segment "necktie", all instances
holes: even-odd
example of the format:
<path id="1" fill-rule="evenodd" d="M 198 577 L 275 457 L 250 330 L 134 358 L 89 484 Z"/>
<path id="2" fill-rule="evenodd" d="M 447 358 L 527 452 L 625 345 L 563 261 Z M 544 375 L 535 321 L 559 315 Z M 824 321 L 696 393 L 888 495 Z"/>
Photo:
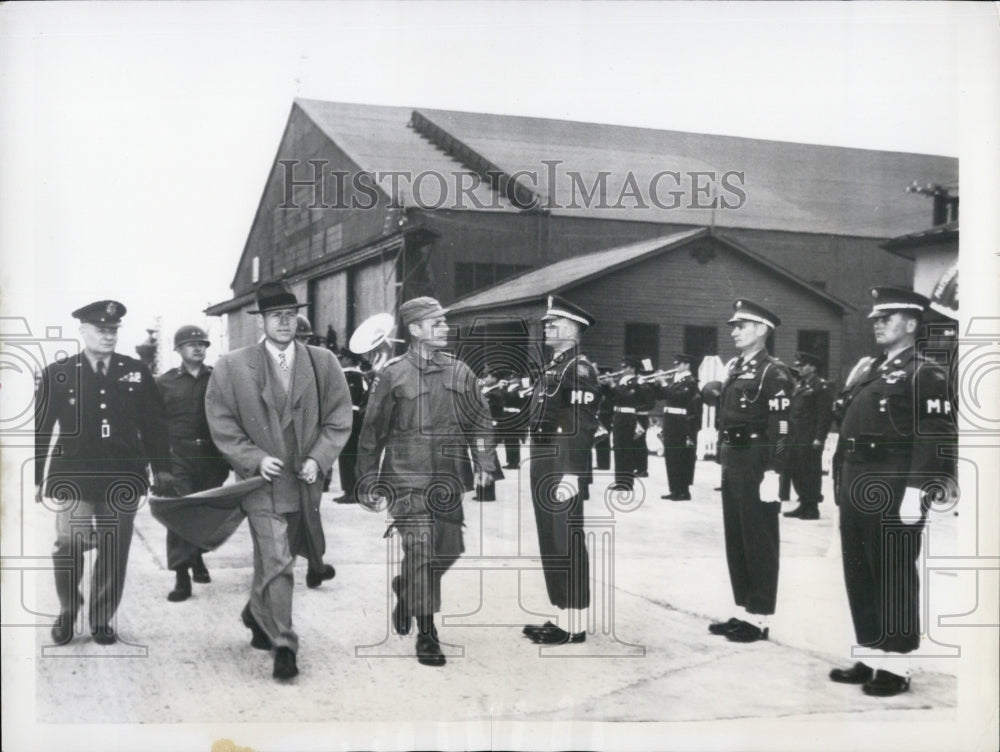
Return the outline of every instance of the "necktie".
<path id="1" fill-rule="evenodd" d="M 285 352 L 279 352 L 278 357 L 279 355 L 279 366 L 283 372 L 287 372 L 288 368 L 288 364 Z"/>
<path id="2" fill-rule="evenodd" d="M 103 379 L 105 375 L 105 364 L 103 360 L 99 360 L 97 364 L 97 374 L 99 378 Z"/>

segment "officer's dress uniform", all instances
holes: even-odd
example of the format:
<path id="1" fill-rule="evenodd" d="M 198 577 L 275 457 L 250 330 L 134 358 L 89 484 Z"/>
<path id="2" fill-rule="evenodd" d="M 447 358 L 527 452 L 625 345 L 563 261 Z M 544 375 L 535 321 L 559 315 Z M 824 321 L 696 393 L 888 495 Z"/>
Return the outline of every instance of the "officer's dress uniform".
<path id="1" fill-rule="evenodd" d="M 735 603 L 751 614 L 769 615 L 775 612 L 779 564 L 779 504 L 762 502 L 759 491 L 764 472 L 768 470 L 780 471 L 787 458 L 788 414 L 793 383 L 788 366 L 762 349 L 745 362 L 742 357 L 732 360 L 721 393 L 717 417 L 722 475 L 723 516 L 727 559 Z"/>
<path id="2" fill-rule="evenodd" d="M 195 377 L 183 366 L 169 370 L 156 380 L 164 404 L 169 438 L 174 491 L 181 496 L 220 486 L 231 470 L 212 440 L 205 411 L 205 396 L 212 370 L 210 366 L 203 366 Z M 168 528 L 166 541 L 167 553 L 167 568 L 191 567 L 201 550 L 183 539 Z"/>
<path id="3" fill-rule="evenodd" d="M 613 384 L 601 380 L 600 385 L 598 415 L 598 433 L 594 445 L 594 452 L 596 468 L 600 470 L 610 470 L 612 453 L 611 440 L 611 429 L 613 425 L 614 415 Z"/>
<path id="4" fill-rule="evenodd" d="M 954 461 L 939 455 L 939 445 L 955 443 L 955 424 L 948 392 L 948 372 L 924 359 L 911 347 L 892 358 L 869 359 L 856 370 L 842 395 L 844 407 L 837 452 L 841 467 L 837 494 L 845 582 L 858 645 L 904 654 L 919 647 L 919 582 L 917 564 L 925 515 L 917 525 L 900 524 L 899 509 L 907 486 L 919 488 L 954 476 Z"/>
<path id="5" fill-rule="evenodd" d="M 588 496 L 588 485 L 592 476 L 591 453 L 597 425 L 598 391 L 598 368 L 574 346 L 554 356 L 546 365 L 533 397 L 530 476 L 532 499 L 546 586 L 550 602 L 559 608 L 588 609 L 590 600 L 588 551 L 585 543 L 583 503 Z M 557 500 L 557 487 L 563 475 L 580 476 L 579 493 L 562 502 Z"/>
<path id="6" fill-rule="evenodd" d="M 84 598 L 79 589 L 83 571 L 83 551 L 98 545 L 90 594 L 89 617 L 92 633 L 114 637 L 112 621 L 122 596 L 135 514 L 140 500 L 148 491 L 148 467 L 161 474 L 170 472 L 170 456 L 162 402 L 151 373 L 141 361 L 114 352 L 99 366 L 85 354 L 74 355 L 61 363 L 50 364 L 41 375 L 36 393 L 36 441 L 35 484 L 45 482 L 43 494 L 61 503 L 56 519 L 57 534 L 53 554 L 56 590 L 60 603 L 61 623 L 72 624 Z M 55 427 L 59 429 L 47 476 L 43 472 Z M 92 539 L 92 524 L 99 528 Z M 110 536 L 103 527 L 110 522 Z"/>
<path id="7" fill-rule="evenodd" d="M 388 497 L 394 527 L 400 531 L 403 554 L 399 579 L 394 586 L 408 624 L 410 616 L 427 617 L 441 610 L 441 578 L 464 551 L 462 495 L 473 487 L 469 451 L 472 447 L 478 469 L 492 474 L 498 466 L 487 406 L 471 369 L 448 353 L 438 350 L 427 360 L 412 347 L 407 353 L 388 362 L 373 383 L 359 439 L 357 469 L 361 493 L 367 494 L 377 491 Z"/>
<path id="8" fill-rule="evenodd" d="M 357 367 L 348 367 L 343 369 L 351 397 L 353 416 L 351 433 L 338 461 L 339 478 L 344 495 L 339 501 L 343 503 L 353 502 L 356 498 L 356 490 L 357 480 L 356 467 L 358 448 L 358 441 L 367 406 L 369 391 L 369 383 L 365 374 Z"/>
<path id="9" fill-rule="evenodd" d="M 662 432 L 666 470 L 670 495 L 677 500 L 690 499 L 690 487 L 693 483 L 698 434 L 701 424 L 702 403 L 697 381 L 690 373 L 685 373 L 662 390 L 663 406 L 663 427 Z"/>
<path id="10" fill-rule="evenodd" d="M 645 434 L 648 423 L 648 411 L 654 404 L 651 386 L 640 384 L 635 376 L 625 376 L 613 387 L 611 396 L 614 413 L 612 426 L 615 469 L 615 485 L 632 490 L 635 476 L 643 470 L 643 462 L 648 456 Z"/>
<path id="11" fill-rule="evenodd" d="M 804 505 L 815 505 L 823 501 L 821 488 L 822 476 L 822 456 L 823 448 L 832 420 L 833 395 L 828 383 L 814 373 L 807 377 L 801 378 L 795 388 L 791 398 L 788 469 L 791 481 L 800 502 Z M 817 440 L 821 446 L 813 445 Z"/>

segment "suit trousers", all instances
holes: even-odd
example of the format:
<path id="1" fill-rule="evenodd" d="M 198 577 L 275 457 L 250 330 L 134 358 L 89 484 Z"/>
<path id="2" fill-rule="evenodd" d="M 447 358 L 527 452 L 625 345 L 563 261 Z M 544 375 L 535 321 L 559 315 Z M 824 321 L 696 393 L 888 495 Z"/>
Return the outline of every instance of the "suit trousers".
<path id="1" fill-rule="evenodd" d="M 779 567 L 779 503 L 760 501 L 759 488 L 766 467 L 767 447 L 757 442 L 745 447 L 736 447 L 724 442 L 721 446 L 723 519 L 727 560 L 735 604 L 754 614 L 768 615 L 775 613 Z"/>
<path id="2" fill-rule="evenodd" d="M 304 533 L 301 512 L 280 513 L 259 508 L 250 508 L 247 513 L 254 550 L 254 568 L 250 601 L 250 609 L 257 622 L 270 639 L 274 647 L 287 647 L 296 653 L 298 648 L 298 637 L 292 626 L 292 607 L 294 551 L 302 548 L 301 537 Z"/>
<path id="3" fill-rule="evenodd" d="M 409 616 L 429 616 L 441 610 L 441 581 L 444 575 L 464 551 L 462 522 L 432 517 L 428 512 L 395 517 L 394 526 L 400 533 L 403 558 L 401 563 L 399 595 Z"/>
<path id="4" fill-rule="evenodd" d="M 919 648 L 919 577 L 918 568 L 923 524 L 903 525 L 898 516 L 909 464 L 885 465 L 847 460 L 842 467 L 837 501 L 840 509 L 840 529 L 845 582 L 857 644 L 890 652 L 906 653 Z"/>
<path id="5" fill-rule="evenodd" d="M 97 548 L 92 577 L 89 607 L 89 621 L 92 631 L 111 626 L 123 593 L 128 558 L 133 532 L 135 511 L 116 508 L 106 502 L 77 501 L 73 508 L 56 513 L 56 538 L 53 551 L 55 584 L 61 613 L 76 615 L 81 606 L 83 598 L 80 588 L 83 572 L 83 555 L 86 550 Z"/>
<path id="6" fill-rule="evenodd" d="M 531 492 L 544 576 L 550 602 L 558 608 L 588 609 L 590 602 L 589 557 L 584 526 L 584 499 L 586 495 L 586 484 L 581 481 L 580 493 L 563 502 L 556 500 L 556 489 L 563 474 L 559 467 L 560 460 L 555 444 L 533 437 L 530 471 Z"/>
<path id="7" fill-rule="evenodd" d="M 358 441 L 363 421 L 362 414 L 356 410 L 353 415 L 351 432 L 338 459 L 338 468 L 340 483 L 344 494 L 350 497 L 356 496 L 356 487 L 357 483 L 356 466 L 358 451 Z"/>

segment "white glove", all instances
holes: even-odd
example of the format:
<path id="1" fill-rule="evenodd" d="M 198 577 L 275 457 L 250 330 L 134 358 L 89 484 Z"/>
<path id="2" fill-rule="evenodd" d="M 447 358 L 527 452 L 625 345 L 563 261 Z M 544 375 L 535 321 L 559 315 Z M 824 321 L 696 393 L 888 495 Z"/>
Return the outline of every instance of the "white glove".
<path id="1" fill-rule="evenodd" d="M 920 524 L 922 516 L 922 495 L 919 489 L 911 487 L 907 487 L 902 500 L 899 513 L 900 518 L 903 523 L 909 525 Z"/>
<path id="2" fill-rule="evenodd" d="M 759 495 L 762 502 L 767 503 L 779 502 L 779 496 L 780 478 L 778 473 L 773 471 L 766 471 L 759 488 Z"/>
<path id="3" fill-rule="evenodd" d="M 560 503 L 568 501 L 579 493 L 579 476 L 572 474 L 566 474 L 561 477 L 560 482 L 557 488 L 557 499 Z"/>

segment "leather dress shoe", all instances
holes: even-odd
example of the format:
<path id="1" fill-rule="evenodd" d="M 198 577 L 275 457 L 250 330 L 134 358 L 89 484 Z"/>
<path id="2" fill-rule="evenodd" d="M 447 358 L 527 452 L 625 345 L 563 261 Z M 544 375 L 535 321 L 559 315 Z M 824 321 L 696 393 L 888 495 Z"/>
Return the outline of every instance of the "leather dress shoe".
<path id="1" fill-rule="evenodd" d="M 241 619 L 243 623 L 252 633 L 251 646 L 256 649 L 265 650 L 269 650 L 273 647 L 270 639 L 253 616 L 248 602 L 241 615 Z"/>
<path id="2" fill-rule="evenodd" d="M 711 634 L 718 635 L 724 635 L 741 624 L 747 623 L 735 617 L 733 617 L 724 622 L 717 622 L 709 624 L 708 630 Z"/>
<path id="3" fill-rule="evenodd" d="M 325 564 L 322 570 L 318 571 L 311 569 L 307 571 L 306 581 L 307 587 L 313 589 L 319 587 L 323 581 L 329 580 L 334 578 L 336 574 L 335 569 L 332 565 Z"/>
<path id="4" fill-rule="evenodd" d="M 357 500 L 355 496 L 346 494 L 341 496 L 334 498 L 333 500 L 334 502 L 340 504 L 350 504 L 357 503 Z"/>
<path id="5" fill-rule="evenodd" d="M 898 675 L 881 669 L 876 671 L 874 677 L 865 683 L 862 688 L 863 692 L 867 695 L 884 697 L 893 696 L 908 691 L 910 686 L 910 678 Z"/>
<path id="6" fill-rule="evenodd" d="M 807 508 L 803 509 L 798 516 L 799 519 L 806 520 L 816 520 L 820 519 L 820 514 L 816 505 L 812 505 Z"/>
<path id="7" fill-rule="evenodd" d="M 803 508 L 801 504 L 794 509 L 788 512 L 783 513 L 782 517 L 791 518 L 797 518 L 801 515 Z"/>
<path id="8" fill-rule="evenodd" d="M 393 577 L 391 584 L 392 589 L 396 597 L 396 604 L 392 610 L 393 627 L 397 634 L 402 635 L 407 635 L 410 631 L 412 618 L 409 614 L 403 599 L 400 593 L 400 587 L 401 579 L 399 575 Z"/>
<path id="9" fill-rule="evenodd" d="M 418 634 L 416 644 L 416 653 L 418 662 L 424 665 L 438 667 L 445 665 L 446 659 L 441 649 L 435 630 L 431 632 Z"/>
<path id="10" fill-rule="evenodd" d="M 281 680 L 286 680 L 291 679 L 298 675 L 298 671 L 295 654 L 289 647 L 279 647 L 275 653 L 273 672 L 273 678 Z"/>
<path id="11" fill-rule="evenodd" d="M 191 578 L 195 583 L 206 584 L 211 582 L 211 577 L 203 560 L 200 553 L 196 558 L 192 568 Z"/>
<path id="12" fill-rule="evenodd" d="M 748 643 L 760 640 L 768 640 L 769 628 L 761 629 L 754 625 L 747 622 L 743 622 L 725 633 L 725 637 L 731 641 L 743 643 Z"/>
<path id="13" fill-rule="evenodd" d="M 51 628 L 51 636 L 54 643 L 60 645 L 67 643 L 74 637 L 74 627 L 76 619 L 76 615 L 69 612 L 62 612 Z"/>
<path id="14" fill-rule="evenodd" d="M 117 637 L 113 628 L 109 624 L 92 629 L 92 636 L 94 641 L 100 645 L 111 645 L 117 642 Z"/>
<path id="15" fill-rule="evenodd" d="M 181 602 L 191 597 L 192 593 L 192 586 L 190 577 L 186 570 L 178 570 L 174 589 L 168 593 L 167 599 L 171 602 Z"/>
<path id="16" fill-rule="evenodd" d="M 691 500 L 691 496 L 688 494 L 680 494 L 676 495 L 671 495 L 671 499 L 675 501 L 687 501 Z"/>
<path id="17" fill-rule="evenodd" d="M 829 678 L 834 682 L 850 684 L 862 684 L 866 683 L 872 679 L 875 673 L 872 668 L 861 662 L 857 662 L 851 668 L 847 669 L 834 668 L 830 671 Z"/>
<path id="18" fill-rule="evenodd" d="M 529 637 L 533 634 L 557 628 L 557 626 L 550 621 L 548 621 L 543 625 L 533 624 L 525 625 L 522 631 L 523 636 Z"/>
<path id="19" fill-rule="evenodd" d="M 553 627 L 531 633 L 529 637 L 534 643 L 546 645 L 557 645 L 575 643 L 583 643 L 586 639 L 586 631 L 575 633 L 571 633 L 556 626 L 551 626 Z"/>

